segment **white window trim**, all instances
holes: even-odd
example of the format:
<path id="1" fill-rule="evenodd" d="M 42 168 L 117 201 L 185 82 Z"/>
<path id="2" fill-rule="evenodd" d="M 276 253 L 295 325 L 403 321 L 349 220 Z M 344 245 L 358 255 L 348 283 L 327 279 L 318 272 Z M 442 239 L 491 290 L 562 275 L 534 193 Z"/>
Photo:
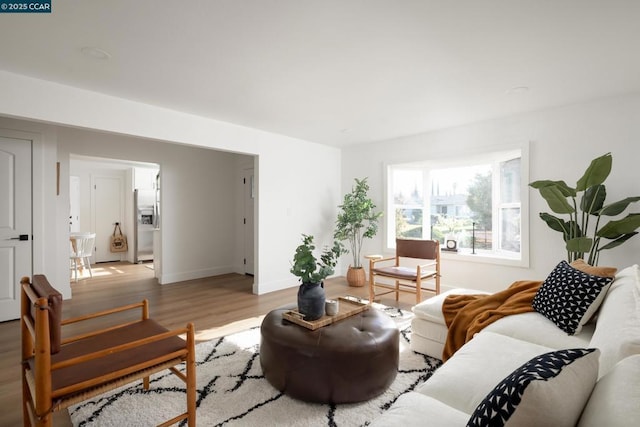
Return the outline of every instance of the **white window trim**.
<path id="1" fill-rule="evenodd" d="M 442 252 L 441 259 L 448 260 L 493 264 L 516 267 L 529 268 L 530 262 L 530 239 L 529 190 L 528 186 L 529 180 L 529 141 L 515 143 L 496 146 L 488 146 L 478 150 L 469 150 L 464 153 L 469 164 L 474 164 L 496 152 L 504 152 L 512 150 L 520 150 L 521 162 L 520 199 L 521 217 L 521 238 L 520 259 L 509 258 L 507 250 L 505 254 L 498 251 L 488 253 Z M 399 165 L 410 167 L 414 166 L 423 168 L 432 164 L 437 164 L 438 169 L 450 167 L 464 166 L 464 162 L 456 161 L 456 157 L 460 153 L 452 152 L 442 152 L 426 161 L 415 162 L 415 156 L 405 162 L 397 159 L 392 162 L 384 162 L 383 165 L 385 217 L 389 210 L 389 205 L 393 203 L 389 185 L 389 172 L 391 167 Z M 390 225 L 388 219 L 383 221 L 382 229 L 384 238 L 385 251 L 390 253 L 395 252 L 395 239 L 390 238 Z M 428 187 L 429 182 L 425 182 L 425 191 Z M 395 222 L 393 228 L 395 237 Z M 498 209 L 496 204 L 493 209 Z"/>

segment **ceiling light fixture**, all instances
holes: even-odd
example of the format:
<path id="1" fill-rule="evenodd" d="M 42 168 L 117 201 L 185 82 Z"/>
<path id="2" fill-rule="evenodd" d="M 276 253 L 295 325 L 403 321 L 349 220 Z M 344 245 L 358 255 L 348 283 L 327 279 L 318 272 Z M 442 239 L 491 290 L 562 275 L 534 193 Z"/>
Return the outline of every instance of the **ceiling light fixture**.
<path id="1" fill-rule="evenodd" d="M 111 58 L 111 54 L 104 50 L 97 47 L 90 46 L 86 46 L 81 48 L 82 55 L 88 58 L 102 60 L 107 60 Z"/>

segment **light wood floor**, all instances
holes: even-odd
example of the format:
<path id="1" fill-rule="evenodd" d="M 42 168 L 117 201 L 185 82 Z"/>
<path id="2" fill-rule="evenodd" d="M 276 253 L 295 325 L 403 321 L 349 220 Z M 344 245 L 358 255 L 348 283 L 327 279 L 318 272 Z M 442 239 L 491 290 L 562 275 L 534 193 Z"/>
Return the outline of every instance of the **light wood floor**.
<path id="1" fill-rule="evenodd" d="M 194 322 L 196 327 L 196 338 L 201 341 L 259 324 L 261 317 L 271 310 L 282 305 L 296 302 L 297 287 L 258 296 L 252 293 L 253 277 L 231 274 L 166 285 L 158 285 L 149 264 L 106 263 L 97 265 L 94 269 L 94 278 L 81 280 L 77 283 L 72 283 L 72 299 L 64 302 L 63 317 L 66 318 L 139 301 L 145 298 L 149 300 L 151 316 L 167 328 L 182 327 L 188 322 Z M 22 425 L 20 369 L 20 329 L 18 320 L 0 323 L 0 414 L 0 426 L 12 427 Z M 368 296 L 368 288 L 349 287 L 344 278 L 340 277 L 325 281 L 325 289 L 328 299 L 342 295 Z M 407 309 L 415 304 L 415 295 L 401 293 L 399 304 L 392 299 L 382 299 L 382 303 Z M 71 426 L 67 411 L 55 413 L 54 426 Z M 63 332 L 67 336 L 81 331 L 70 324 Z M 101 323 L 94 323 L 97 328 Z"/>

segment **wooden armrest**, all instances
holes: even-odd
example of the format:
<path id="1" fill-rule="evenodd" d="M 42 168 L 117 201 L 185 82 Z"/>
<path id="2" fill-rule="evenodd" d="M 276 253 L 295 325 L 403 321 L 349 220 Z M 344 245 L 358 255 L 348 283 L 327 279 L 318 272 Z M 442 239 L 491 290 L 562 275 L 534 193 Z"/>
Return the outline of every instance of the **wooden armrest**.
<path id="1" fill-rule="evenodd" d="M 422 269 L 428 267 L 434 266 L 437 265 L 437 262 L 434 261 L 429 263 L 424 264 L 420 264 L 419 267 Z"/>
<path id="2" fill-rule="evenodd" d="M 166 339 L 174 336 L 178 337 L 182 334 L 187 334 L 189 331 L 189 327 L 185 328 L 172 330 L 133 341 L 104 349 L 99 351 L 89 353 L 62 361 L 58 363 L 52 364 L 51 369 L 52 371 L 103 357 L 119 352 L 142 346 Z M 187 341 L 185 341 L 185 351 L 187 348 Z"/>
<path id="3" fill-rule="evenodd" d="M 372 258 L 370 258 L 370 265 L 373 265 L 379 262 L 389 261 L 394 260 L 396 259 L 394 255 L 393 257 L 383 258 L 382 257 L 374 259 Z"/>
<path id="4" fill-rule="evenodd" d="M 139 308 L 143 308 L 143 312 L 146 305 L 148 307 L 148 301 L 146 300 L 141 301 L 141 302 L 119 307 L 114 308 L 97 312 L 62 320 L 61 323 L 62 325 L 66 325 L 83 321 L 96 318 L 105 316 L 116 313 Z"/>
<path id="5" fill-rule="evenodd" d="M 29 279 L 28 278 L 23 278 L 22 284 L 22 288 L 25 293 L 30 301 L 32 305 L 34 305 L 40 300 L 42 300 L 46 302 L 46 299 L 44 298 L 39 297 L 33 290 L 30 285 Z M 26 279 L 26 283 L 25 284 L 25 279 Z"/>
<path id="6" fill-rule="evenodd" d="M 62 326 L 106 316 L 113 314 L 135 309 L 140 308 L 142 309 L 142 320 L 149 319 L 148 301 L 146 299 L 138 303 L 131 304 L 97 312 L 62 320 L 61 323 Z M 64 344 L 98 335 L 105 332 L 135 323 L 135 321 L 131 322 L 118 323 L 112 326 L 73 336 L 62 339 L 62 344 Z"/>

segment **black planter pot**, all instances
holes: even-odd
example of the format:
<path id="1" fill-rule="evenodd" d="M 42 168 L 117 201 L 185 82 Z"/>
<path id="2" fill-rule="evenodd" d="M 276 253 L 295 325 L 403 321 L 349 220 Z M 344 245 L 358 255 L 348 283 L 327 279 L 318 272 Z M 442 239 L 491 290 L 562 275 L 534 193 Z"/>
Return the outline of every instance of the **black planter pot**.
<path id="1" fill-rule="evenodd" d="M 325 311 L 325 292 L 323 287 L 323 283 L 304 283 L 300 285 L 298 293 L 298 311 L 305 316 L 303 319 L 309 321 L 316 320 L 322 317 Z"/>

